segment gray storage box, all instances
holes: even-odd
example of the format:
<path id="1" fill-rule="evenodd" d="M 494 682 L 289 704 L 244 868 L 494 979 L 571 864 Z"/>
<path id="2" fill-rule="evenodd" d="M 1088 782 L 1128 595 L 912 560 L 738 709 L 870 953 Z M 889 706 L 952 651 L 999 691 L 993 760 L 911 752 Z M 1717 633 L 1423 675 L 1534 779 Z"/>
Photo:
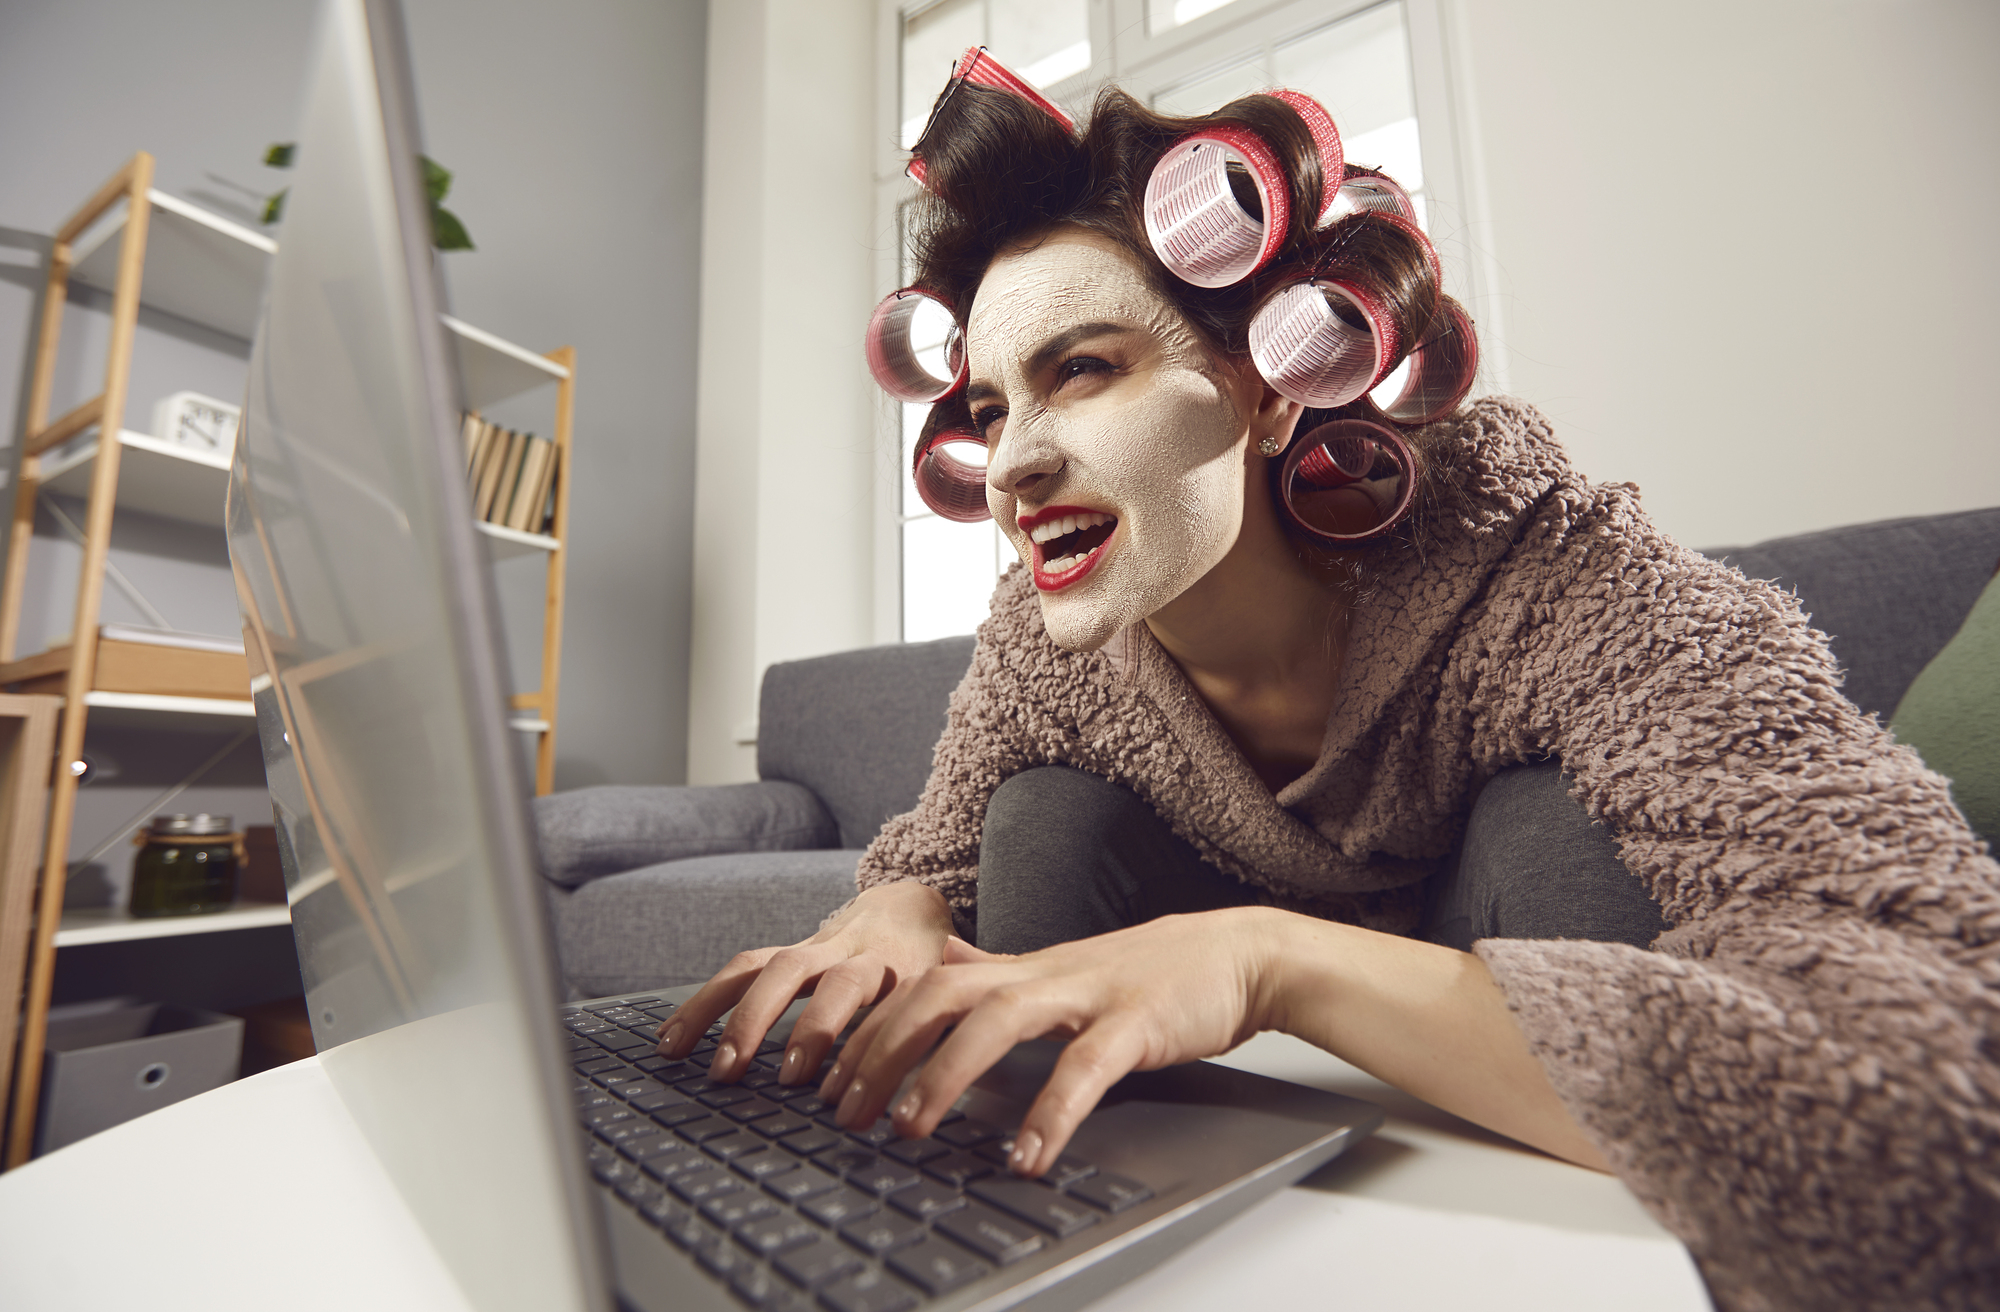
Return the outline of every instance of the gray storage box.
<path id="1" fill-rule="evenodd" d="M 217 1087 L 238 1078 L 244 1023 L 237 1017 L 168 1004 L 142 1002 L 132 998 L 114 998 L 50 1008 L 35 1154 L 57 1149 L 145 1113 Z"/>

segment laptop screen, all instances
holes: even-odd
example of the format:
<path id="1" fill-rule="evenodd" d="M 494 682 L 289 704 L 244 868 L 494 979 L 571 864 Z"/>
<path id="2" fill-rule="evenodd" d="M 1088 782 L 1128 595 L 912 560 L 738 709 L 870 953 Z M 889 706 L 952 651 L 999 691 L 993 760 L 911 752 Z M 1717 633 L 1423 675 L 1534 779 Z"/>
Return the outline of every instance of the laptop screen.
<path id="1" fill-rule="evenodd" d="M 296 165 L 251 360 L 251 380 L 230 484 L 228 533 L 294 924 L 316 1042 L 330 1079 L 475 1307 L 537 1309 L 603 1307 L 602 1266 L 568 1113 L 550 1010 L 557 998 L 508 731 L 485 557 L 471 526 L 457 432 L 458 387 L 444 345 L 402 22 L 393 0 L 325 0 L 307 75 Z"/>

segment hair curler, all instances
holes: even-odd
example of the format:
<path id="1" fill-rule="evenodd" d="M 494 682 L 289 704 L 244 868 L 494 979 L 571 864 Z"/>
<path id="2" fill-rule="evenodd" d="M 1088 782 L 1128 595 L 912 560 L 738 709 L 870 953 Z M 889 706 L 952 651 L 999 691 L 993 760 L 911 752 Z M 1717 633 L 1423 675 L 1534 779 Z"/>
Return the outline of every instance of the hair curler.
<path id="1" fill-rule="evenodd" d="M 1012 93 L 1045 111 L 1068 132 L 1074 132 L 1074 120 L 1024 80 L 991 56 L 983 46 L 968 47 L 955 64 L 947 87 L 934 107 L 918 140 L 922 141 L 946 103 L 962 84 L 969 82 Z M 926 185 L 927 166 L 921 156 L 914 154 L 905 169 L 905 174 L 920 185 Z"/>
<path id="2" fill-rule="evenodd" d="M 960 428 L 938 431 L 918 444 L 913 460 L 912 475 L 917 492 L 926 505 L 941 518 L 960 523 L 975 523 L 990 517 L 986 496 L 986 477 L 984 468 L 957 459 L 945 448 L 959 443 L 971 443 L 985 448 L 985 438 L 971 429 Z"/>
<path id="3" fill-rule="evenodd" d="M 1391 214 L 1401 218 L 1413 226 L 1417 223 L 1416 209 L 1407 192 L 1389 176 L 1375 169 L 1349 164 L 1344 168 L 1344 177 L 1328 210 L 1328 217 L 1336 219 L 1357 213 Z"/>
<path id="4" fill-rule="evenodd" d="M 869 367 L 877 383 L 893 398 L 908 403 L 931 403 L 952 393 L 965 382 L 966 360 L 963 332 L 950 306 L 940 296 L 923 288 L 909 287 L 892 292 L 879 303 L 867 325 L 864 346 Z"/>
<path id="5" fill-rule="evenodd" d="M 1339 549 L 1384 537 L 1407 516 L 1413 504 L 1418 472 L 1414 456 L 1402 437 L 1388 427 L 1365 420 L 1344 419 L 1323 424 L 1296 440 L 1280 465 L 1277 476 L 1280 502 L 1291 521 L 1319 545 Z"/>
<path id="6" fill-rule="evenodd" d="M 1199 130 L 1175 143 L 1156 164 L 1146 184 L 1143 213 L 1148 240 L 1163 264 L 1178 278 L 1193 285 L 1212 288 L 1233 285 L 1270 261 L 1288 236 L 1291 196 L 1286 172 L 1265 140 L 1245 127 L 1225 125 Z M 1341 141 L 1332 119 L 1318 102 L 1300 91 L 1280 90 L 1268 93 L 1294 110 L 1311 135 L 1321 160 L 1324 184 L 1320 218 L 1332 213 L 1344 170 Z M 1259 214 L 1252 216 L 1237 190 L 1244 181 L 1256 192 Z"/>
<path id="7" fill-rule="evenodd" d="M 1398 357 L 1400 342 L 1397 327 L 1381 302 L 1360 284 L 1343 277 L 1337 268 L 1331 274 L 1294 281 L 1277 292 L 1257 311 L 1248 329 L 1250 357 L 1265 381 L 1283 396 L 1311 408 L 1332 409 L 1359 399 L 1389 372 Z"/>
<path id="8" fill-rule="evenodd" d="M 1374 402 L 1380 413 L 1399 424 L 1419 425 L 1433 422 L 1453 411 L 1470 391 L 1476 376 L 1479 358 L 1477 336 L 1469 317 L 1454 303 L 1441 312 L 1423 341 L 1409 353 L 1409 368 L 1398 395 L 1388 403 Z"/>

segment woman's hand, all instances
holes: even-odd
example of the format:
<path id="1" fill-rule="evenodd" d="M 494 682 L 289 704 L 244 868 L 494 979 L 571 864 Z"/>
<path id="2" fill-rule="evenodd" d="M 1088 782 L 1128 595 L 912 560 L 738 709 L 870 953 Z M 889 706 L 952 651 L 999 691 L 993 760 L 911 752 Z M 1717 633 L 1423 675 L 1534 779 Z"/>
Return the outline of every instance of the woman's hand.
<path id="1" fill-rule="evenodd" d="M 798 1084 L 814 1075 L 835 1039 L 859 1009 L 939 963 L 952 927 L 950 913 L 942 894 L 924 884 L 908 881 L 876 886 L 861 893 L 837 918 L 801 944 L 741 952 L 661 1026 L 659 1052 L 675 1058 L 687 1054 L 721 1013 L 736 1008 L 717 1045 L 709 1072 L 716 1079 L 733 1080 L 744 1074 L 771 1025 L 802 991 L 814 996 L 794 1027 L 780 1074 L 780 1084 Z"/>
<path id="2" fill-rule="evenodd" d="M 1037 1177 L 1055 1161 L 1079 1124 L 1110 1086 L 1132 1070 L 1151 1070 L 1225 1052 L 1267 1026 L 1272 938 L 1268 913 L 1257 907 L 1169 917 L 1019 957 L 997 956 L 950 938 L 941 965 L 903 981 L 858 1029 L 825 1081 L 820 1096 L 838 1103 L 838 1120 L 847 1127 L 866 1125 L 881 1114 L 911 1068 L 955 1025 L 893 1112 L 894 1126 L 905 1136 L 929 1135 L 969 1084 L 1020 1041 L 1041 1037 L 1069 1038 L 1062 1056 L 1016 1134 L 1012 1170 Z"/>

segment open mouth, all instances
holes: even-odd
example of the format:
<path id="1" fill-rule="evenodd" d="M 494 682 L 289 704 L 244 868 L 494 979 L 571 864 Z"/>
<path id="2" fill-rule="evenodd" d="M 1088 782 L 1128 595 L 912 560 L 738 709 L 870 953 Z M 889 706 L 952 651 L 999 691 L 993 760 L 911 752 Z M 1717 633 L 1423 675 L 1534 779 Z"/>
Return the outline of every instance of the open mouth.
<path id="1" fill-rule="evenodd" d="M 1033 572 L 1036 585 L 1044 591 L 1053 591 L 1079 581 L 1099 559 L 1117 527 L 1116 516 L 1079 507 L 1053 507 L 1022 523 L 1033 545 Z"/>

